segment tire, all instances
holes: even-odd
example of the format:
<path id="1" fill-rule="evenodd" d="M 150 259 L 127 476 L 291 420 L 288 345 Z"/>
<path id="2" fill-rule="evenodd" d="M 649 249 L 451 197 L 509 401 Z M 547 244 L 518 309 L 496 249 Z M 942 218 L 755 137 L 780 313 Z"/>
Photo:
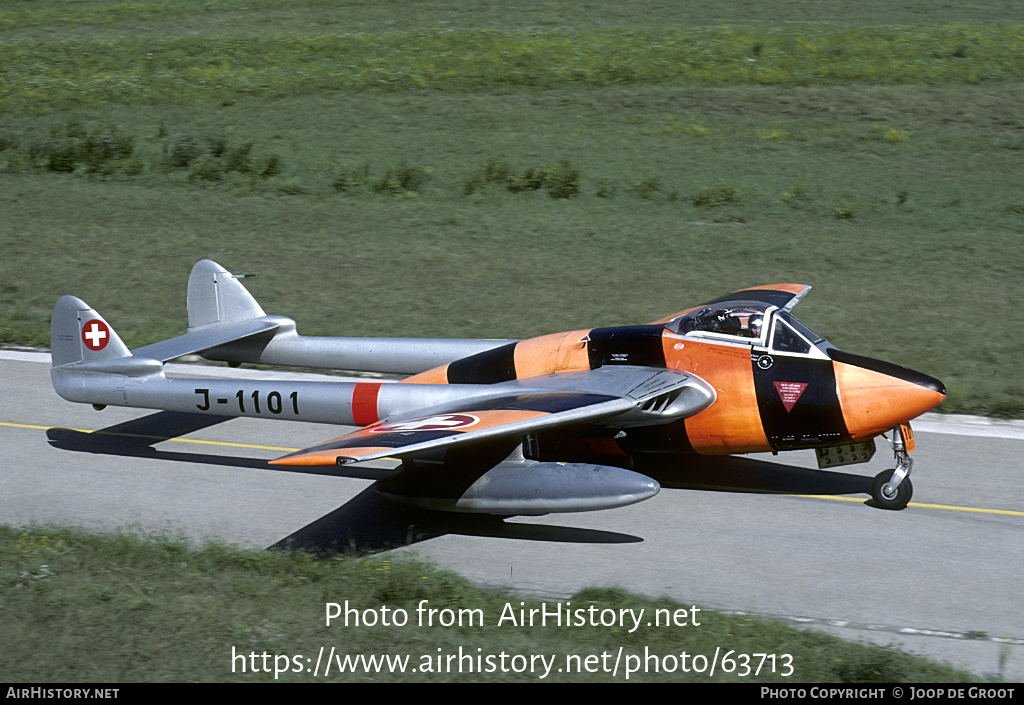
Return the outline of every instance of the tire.
<path id="1" fill-rule="evenodd" d="M 882 491 L 883 486 L 891 480 L 895 470 L 884 470 L 875 477 L 872 490 L 872 498 L 876 507 L 888 510 L 902 510 L 908 505 L 913 493 L 913 488 L 909 477 L 905 478 L 897 489 L 895 496 L 887 498 Z"/>

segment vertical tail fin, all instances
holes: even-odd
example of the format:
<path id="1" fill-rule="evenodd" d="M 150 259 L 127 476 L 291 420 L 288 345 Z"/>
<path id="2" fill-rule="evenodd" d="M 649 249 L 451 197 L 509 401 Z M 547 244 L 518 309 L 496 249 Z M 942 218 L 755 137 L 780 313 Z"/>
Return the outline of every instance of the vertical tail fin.
<path id="1" fill-rule="evenodd" d="M 56 303 L 51 320 L 51 344 L 52 366 L 58 367 L 66 364 L 114 359 L 131 355 L 130 351 L 117 334 L 104 318 L 82 300 L 73 296 L 64 296 Z"/>
<path id="2" fill-rule="evenodd" d="M 200 260 L 192 269 L 188 283 L 187 304 L 190 329 L 212 324 L 239 321 L 262 317 L 266 315 L 259 304 L 234 275 L 212 260 Z"/>

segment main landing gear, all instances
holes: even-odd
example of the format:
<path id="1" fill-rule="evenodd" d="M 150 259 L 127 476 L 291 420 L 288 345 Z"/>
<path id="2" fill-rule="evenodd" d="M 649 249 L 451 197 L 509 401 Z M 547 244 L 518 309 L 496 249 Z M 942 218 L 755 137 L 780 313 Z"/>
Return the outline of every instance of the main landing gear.
<path id="1" fill-rule="evenodd" d="M 898 425 L 893 431 L 893 439 L 892 444 L 896 465 L 895 469 L 882 471 L 875 477 L 872 490 L 872 499 L 877 507 L 889 510 L 901 510 L 905 508 L 911 499 L 913 488 L 909 476 L 914 462 L 909 456 L 907 439 L 904 434 L 904 427 Z M 911 434 L 909 443 L 913 443 Z M 909 435 L 909 427 L 905 430 Z"/>

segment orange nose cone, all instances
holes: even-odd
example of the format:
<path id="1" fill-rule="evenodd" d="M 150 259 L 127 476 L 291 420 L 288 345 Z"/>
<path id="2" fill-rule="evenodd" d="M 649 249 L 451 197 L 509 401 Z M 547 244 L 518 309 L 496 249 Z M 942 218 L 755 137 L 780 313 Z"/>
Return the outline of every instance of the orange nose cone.
<path id="1" fill-rule="evenodd" d="M 839 398 L 847 428 L 855 439 L 867 439 L 912 419 L 935 407 L 944 400 L 946 392 L 944 385 L 938 380 L 918 372 L 886 362 L 835 351 L 829 351 L 833 358 Z"/>

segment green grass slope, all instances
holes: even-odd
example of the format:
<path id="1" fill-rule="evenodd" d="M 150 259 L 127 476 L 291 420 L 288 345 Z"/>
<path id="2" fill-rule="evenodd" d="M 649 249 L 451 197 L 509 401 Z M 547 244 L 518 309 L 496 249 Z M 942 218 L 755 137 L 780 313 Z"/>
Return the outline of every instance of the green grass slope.
<path id="1" fill-rule="evenodd" d="M 67 530 L 0 530 L 0 641 L 5 647 L 0 673 L 8 682 L 445 682 L 644 682 L 881 683 L 962 682 L 976 680 L 971 674 L 888 648 L 858 644 L 749 615 L 726 615 L 665 599 L 643 597 L 618 590 L 588 589 L 562 600 L 545 601 L 477 588 L 455 574 L 413 561 L 367 556 L 312 557 L 304 553 L 252 552 L 212 544 L 198 548 L 166 539 L 143 540 L 124 535 L 102 536 Z M 563 622 L 541 625 L 539 609 L 562 610 Z M 644 621 L 638 628 L 632 616 L 619 621 L 620 610 L 642 611 Z"/>

